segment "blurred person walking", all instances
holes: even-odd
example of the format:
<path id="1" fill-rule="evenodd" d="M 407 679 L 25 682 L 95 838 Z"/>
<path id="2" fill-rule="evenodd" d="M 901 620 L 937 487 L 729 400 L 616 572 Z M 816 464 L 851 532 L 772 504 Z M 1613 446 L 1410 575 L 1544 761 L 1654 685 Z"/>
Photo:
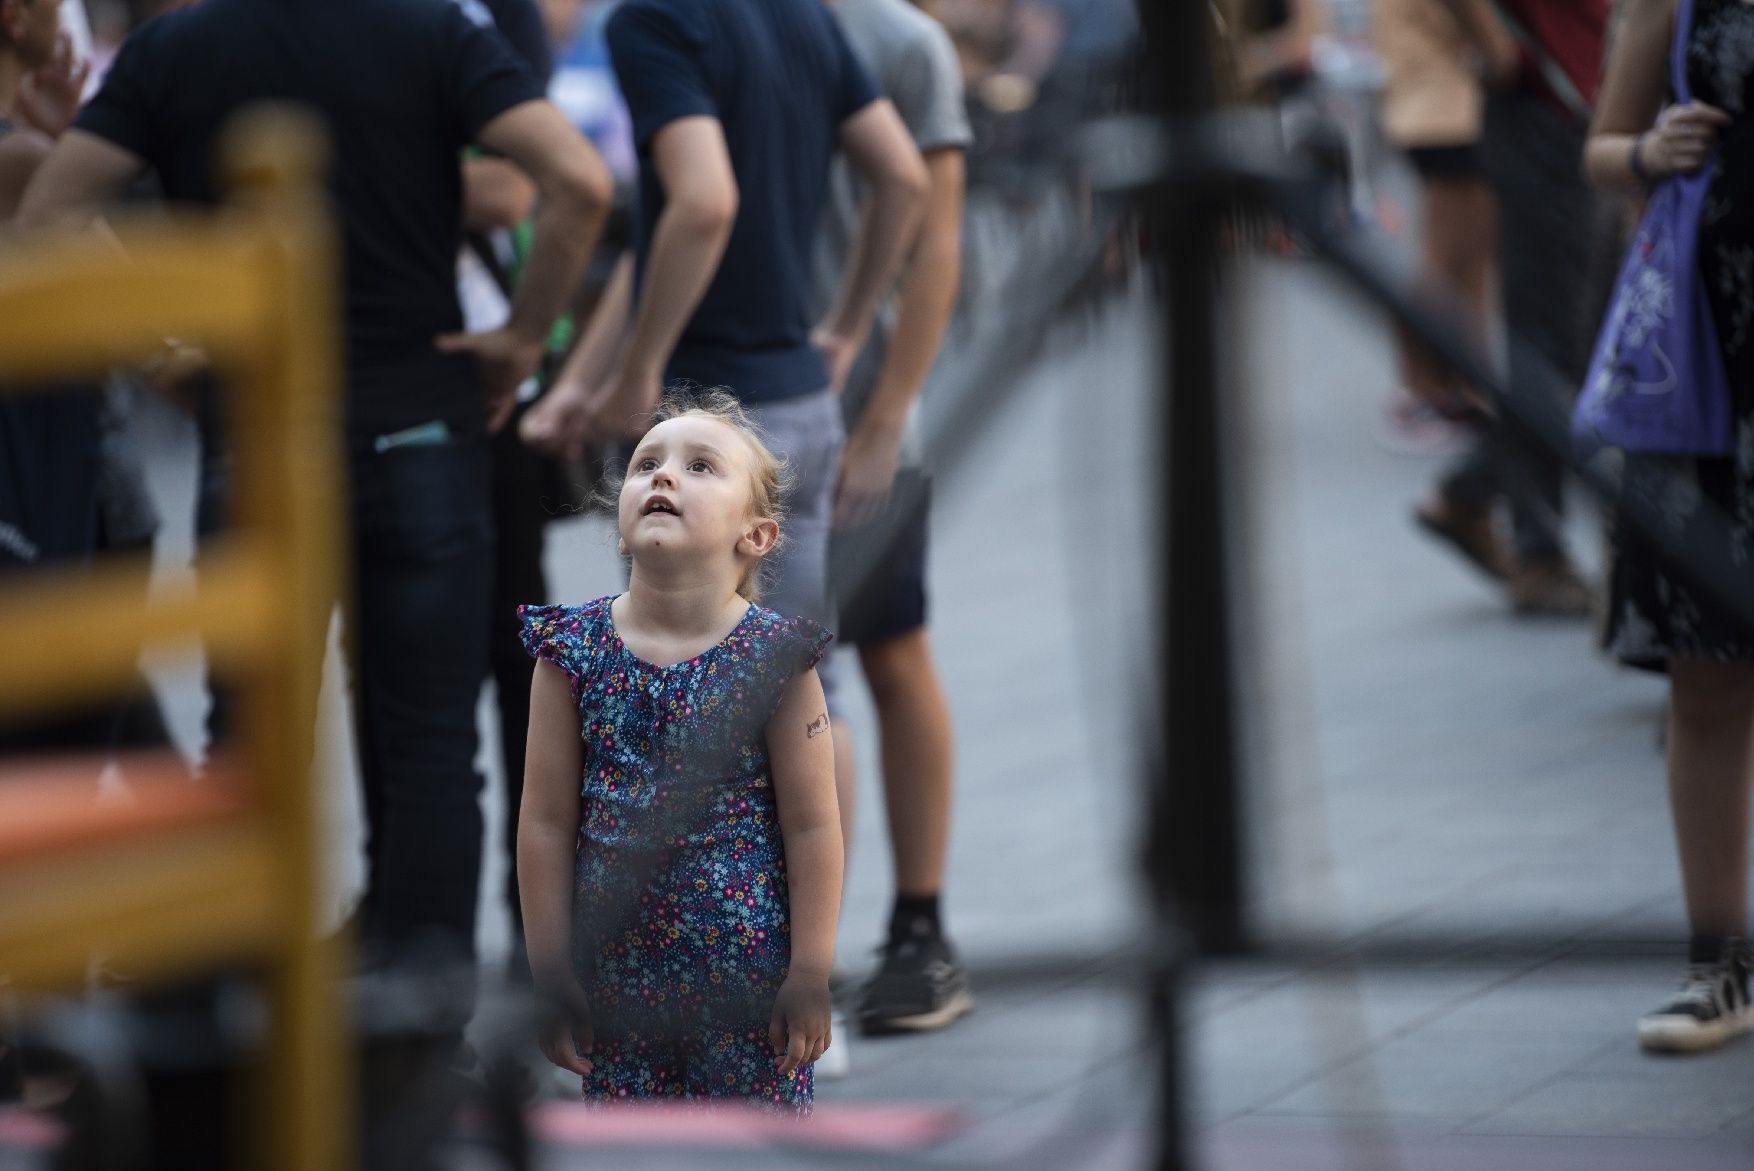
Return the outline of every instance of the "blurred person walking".
<path id="1" fill-rule="evenodd" d="M 953 329 L 963 337 L 1002 329 L 1013 294 L 1013 280 L 1024 256 L 1062 244 L 1052 233 L 1076 219 L 1071 194 L 1063 183 L 1042 181 L 1052 154 L 1064 146 L 1064 139 L 1041 127 L 1035 108 L 1042 84 L 1052 69 L 1064 35 L 1058 12 L 1041 0 L 933 0 L 930 11 L 952 38 L 965 91 L 965 109 L 971 124 L 971 148 L 966 154 L 966 195 L 962 237 L 961 290 Z"/>
<path id="2" fill-rule="evenodd" d="M 1560 426 L 1585 370 L 1600 297 L 1596 288 L 1598 216 L 1594 194 L 1578 166 L 1603 60 L 1608 0 L 1443 0 L 1478 53 L 1487 88 L 1481 156 L 1498 205 L 1498 269 L 1511 384 L 1531 396 L 1518 404 Z M 1482 431 L 1471 450 L 1443 476 L 1416 510 L 1422 529 L 1446 541 L 1506 588 L 1514 611 L 1528 615 L 1582 616 L 1588 613 L 1593 593 L 1577 574 L 1564 542 L 1564 463 L 1514 411 L 1508 409 Z M 1501 497 L 1509 507 L 1512 538 L 1508 550 L 1497 539 L 1492 513 Z M 1552 388 L 1547 370 L 1555 370 L 1568 389 Z"/>
<path id="3" fill-rule="evenodd" d="M 1374 25 L 1377 49 L 1387 68 L 1382 118 L 1385 137 L 1403 151 L 1417 175 L 1422 224 L 1419 282 L 1450 297 L 1464 315 L 1463 327 L 1483 353 L 1488 342 L 1497 236 L 1497 205 L 1480 156 L 1484 95 L 1471 49 L 1444 0 L 1377 0 Z M 1469 432 L 1454 417 L 1468 406 L 1468 392 L 1455 385 L 1455 375 L 1408 336 L 1398 337 L 1401 385 L 1392 392 L 1382 419 L 1384 443 L 1394 451 L 1418 454 L 1452 452 L 1469 441 Z M 1439 533 L 1468 549 L 1489 544 L 1495 537 L 1460 530 L 1469 524 L 1490 526 L 1490 513 L 1453 517 L 1459 531 Z M 1489 57 L 1515 56 L 1515 44 L 1501 45 Z"/>
<path id="4" fill-rule="evenodd" d="M 1691 0 L 1691 23 L 1681 25 L 1675 0 L 1628 0 L 1585 155 L 1589 176 L 1601 185 L 1637 193 L 1710 164 L 1714 168 L 1699 228 L 1697 262 L 1732 396 L 1735 453 L 1726 457 L 1694 458 L 1627 454 L 1622 491 L 1661 500 L 1675 535 L 1690 544 L 1728 539 L 1725 563 L 1745 566 L 1754 528 L 1754 288 L 1749 278 L 1754 248 L 1754 8 L 1735 0 Z M 1638 1021 L 1639 1042 L 1650 1050 L 1693 1051 L 1713 1048 L 1754 1025 L 1747 943 L 1750 798 L 1754 780 L 1754 632 L 1674 576 L 1665 559 L 1623 527 L 1615 535 L 1607 641 L 1612 653 L 1630 665 L 1668 670 L 1670 685 L 1667 778 L 1690 931 L 1688 973 L 1676 997 Z M 1675 35 L 1685 35 L 1686 83 L 1694 97 L 1684 105 L 1667 104 L 1675 92 L 1666 61 Z"/>
<path id="5" fill-rule="evenodd" d="M 556 62 L 549 96 L 598 149 L 615 178 L 618 187 L 635 182 L 638 165 L 632 141 L 632 124 L 614 77 L 604 30 L 617 0 L 544 0 L 542 10 Z M 606 282 L 606 274 L 594 282 L 599 290 Z"/>
<path id="6" fill-rule="evenodd" d="M 633 124 L 641 164 L 634 260 L 620 264 L 582 340 L 552 388 L 523 420 L 527 438 L 571 457 L 588 437 L 621 441 L 641 435 L 666 381 L 727 388 L 736 395 L 789 471 L 787 545 L 777 554 L 767 602 L 778 612 L 831 625 L 833 617 L 827 582 L 828 536 L 843 430 L 838 390 L 869 331 L 877 303 L 913 238 L 926 196 L 927 171 L 892 103 L 882 97 L 820 0 L 757 0 L 730 6 L 703 0 L 626 0 L 609 19 L 606 39 Z M 810 259 L 827 196 L 829 165 L 838 147 L 870 187 L 869 209 L 833 307 L 819 322 L 809 316 Z M 831 712 L 839 714 L 832 670 L 822 672 Z"/>
<path id="7" fill-rule="evenodd" d="M 944 1027 L 973 1007 L 967 981 L 943 928 L 940 901 L 948 849 L 954 760 L 951 723 L 926 628 L 926 557 L 930 483 L 920 463 L 916 408 L 955 305 L 959 288 L 965 152 L 971 139 L 954 47 L 942 27 L 906 0 L 835 0 L 830 7 L 853 48 L 891 98 L 924 158 L 930 178 L 927 212 L 892 311 L 881 313 L 842 390 L 841 407 L 849 437 L 840 461 L 835 493 L 831 567 L 843 645 L 855 647 L 876 708 L 895 895 L 879 968 L 860 993 L 857 1019 L 868 1033 Z M 851 259 L 860 219 L 860 191 L 848 165 L 836 163 L 815 263 L 815 299 L 823 316 Z M 850 842 L 857 785 L 855 752 L 844 719 L 834 741 L 843 839 Z"/>
<path id="8" fill-rule="evenodd" d="M 487 438 L 542 355 L 548 329 L 574 287 L 609 197 L 601 163 L 492 32 L 474 25 L 454 4 L 412 0 L 286 4 L 260 0 L 208 0 L 147 22 L 124 43 L 102 86 L 26 189 L 20 219 L 31 225 L 87 222 L 150 167 L 171 201 L 215 203 L 213 146 L 234 113 L 266 99 L 297 103 L 318 113 L 333 146 L 331 181 L 344 245 L 346 370 L 345 419 L 355 576 L 347 623 L 355 667 L 356 729 L 368 827 L 368 885 L 360 917 L 367 942 L 386 960 L 418 951 L 442 962 L 472 956 L 482 841 L 475 708 L 488 666 L 488 607 L 494 563 Z M 533 260 L 503 328 L 462 335 L 454 276 L 462 223 L 461 151 L 473 141 L 506 157 L 533 179 L 541 195 Z"/>

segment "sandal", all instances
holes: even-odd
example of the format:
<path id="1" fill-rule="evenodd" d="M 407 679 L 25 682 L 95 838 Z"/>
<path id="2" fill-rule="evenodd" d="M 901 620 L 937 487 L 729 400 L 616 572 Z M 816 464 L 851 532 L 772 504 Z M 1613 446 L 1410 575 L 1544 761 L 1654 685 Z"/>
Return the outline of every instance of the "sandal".
<path id="1" fill-rule="evenodd" d="M 1414 512 L 1415 523 L 1426 532 L 1444 542 L 1492 580 L 1502 583 L 1511 579 L 1511 559 L 1497 533 L 1490 509 L 1464 509 L 1445 502 L 1442 513 L 1434 513 L 1423 503 Z"/>

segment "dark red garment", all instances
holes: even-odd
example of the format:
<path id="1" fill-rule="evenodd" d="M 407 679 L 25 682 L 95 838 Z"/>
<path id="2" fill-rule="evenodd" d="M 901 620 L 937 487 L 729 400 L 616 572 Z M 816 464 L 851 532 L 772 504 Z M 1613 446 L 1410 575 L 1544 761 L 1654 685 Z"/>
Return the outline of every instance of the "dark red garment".
<path id="1" fill-rule="evenodd" d="M 1501 11 L 1519 26 L 1525 51 L 1537 59 L 1530 64 L 1537 67 L 1542 56 L 1559 68 L 1588 107 L 1593 107 L 1601 80 L 1610 0 L 1498 0 Z M 1570 102 L 1543 78 L 1540 67 L 1529 68 L 1525 81 L 1575 113 Z"/>

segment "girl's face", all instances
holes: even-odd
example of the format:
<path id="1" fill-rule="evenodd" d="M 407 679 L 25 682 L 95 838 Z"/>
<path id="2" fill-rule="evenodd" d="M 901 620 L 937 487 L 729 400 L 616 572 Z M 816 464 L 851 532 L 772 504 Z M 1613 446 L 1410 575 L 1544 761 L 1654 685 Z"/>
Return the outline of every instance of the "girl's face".
<path id="1" fill-rule="evenodd" d="M 631 458 L 618 500 L 618 529 L 626 552 L 638 559 L 643 554 L 688 552 L 725 555 L 728 567 L 740 565 L 742 557 L 762 555 L 770 549 L 777 526 L 753 514 L 754 465 L 749 443 L 735 427 L 715 419 L 690 416 L 663 421 L 646 433 Z"/>

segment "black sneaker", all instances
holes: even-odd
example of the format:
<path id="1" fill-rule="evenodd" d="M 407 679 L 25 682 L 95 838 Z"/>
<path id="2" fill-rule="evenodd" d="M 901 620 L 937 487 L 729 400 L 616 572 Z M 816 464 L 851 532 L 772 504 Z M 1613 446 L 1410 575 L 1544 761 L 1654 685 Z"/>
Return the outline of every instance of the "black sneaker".
<path id="1" fill-rule="evenodd" d="M 948 942 L 938 935 L 893 942 L 881 949 L 882 959 L 879 969 L 863 988 L 858 1009 L 859 1023 L 864 1034 L 929 1031 L 943 1028 L 971 1010 L 974 1004 L 967 980 Z"/>
<path id="2" fill-rule="evenodd" d="M 1754 1026 L 1754 1013 L 1749 994 L 1750 964 L 1747 950 L 1739 944 L 1731 946 L 1718 963 L 1692 964 L 1678 994 L 1664 1006 L 1640 1018 L 1637 1029 L 1640 1045 L 1646 1050 L 1660 1052 L 1695 1052 L 1715 1048 Z"/>

